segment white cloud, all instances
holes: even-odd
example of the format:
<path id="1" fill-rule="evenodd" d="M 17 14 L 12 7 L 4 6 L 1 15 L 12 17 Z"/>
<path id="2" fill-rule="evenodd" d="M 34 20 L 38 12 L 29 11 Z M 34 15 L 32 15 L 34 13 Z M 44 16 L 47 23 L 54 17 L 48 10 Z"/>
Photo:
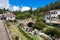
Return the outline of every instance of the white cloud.
<path id="1" fill-rule="evenodd" d="M 10 9 L 12 11 L 16 11 L 17 10 L 18 11 L 20 10 L 23 11 L 21 12 L 26 11 L 30 10 L 30 7 L 26 6 L 25 6 L 21 8 L 18 6 L 11 6 Z M 32 10 L 38 9 L 36 8 L 32 8 Z"/>
<path id="2" fill-rule="evenodd" d="M 18 6 L 11 6 L 10 9 L 12 11 L 16 11 L 17 9 L 17 11 L 21 10 L 22 11 L 26 11 L 30 10 L 30 7 L 25 6 L 21 8 Z"/>
<path id="3" fill-rule="evenodd" d="M 0 0 L 0 8 L 3 9 L 3 8 L 8 9 L 10 5 L 9 2 L 9 0 Z"/>
<path id="4" fill-rule="evenodd" d="M 30 7 L 25 6 L 21 8 L 21 11 L 26 11 L 30 10 Z"/>
<path id="5" fill-rule="evenodd" d="M 20 7 L 19 6 L 13 6 L 11 10 L 11 11 L 15 11 L 18 10 L 16 11 L 20 10 Z"/>

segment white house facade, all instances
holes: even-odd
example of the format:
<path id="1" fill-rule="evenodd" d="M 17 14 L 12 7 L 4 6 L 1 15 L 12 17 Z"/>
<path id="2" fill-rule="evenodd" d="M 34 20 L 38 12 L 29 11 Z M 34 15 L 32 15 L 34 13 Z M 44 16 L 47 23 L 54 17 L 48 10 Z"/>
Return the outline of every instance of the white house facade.
<path id="1" fill-rule="evenodd" d="M 9 11 L 5 11 L 3 14 L 6 20 L 15 20 L 16 18 L 16 17 L 13 13 Z"/>
<path id="2" fill-rule="evenodd" d="M 6 20 L 15 20 L 15 17 L 6 17 Z"/>
<path id="3" fill-rule="evenodd" d="M 60 24 L 60 10 L 51 10 L 47 12 L 45 16 L 45 19 L 46 23 L 51 23 Z"/>

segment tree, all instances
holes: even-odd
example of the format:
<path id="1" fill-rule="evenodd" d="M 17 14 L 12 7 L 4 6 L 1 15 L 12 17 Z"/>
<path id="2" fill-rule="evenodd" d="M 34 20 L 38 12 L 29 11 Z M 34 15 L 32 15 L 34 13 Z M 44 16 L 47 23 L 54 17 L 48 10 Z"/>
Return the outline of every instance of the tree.
<path id="1" fill-rule="evenodd" d="M 15 15 L 19 14 L 23 14 L 22 13 L 19 9 L 19 11 L 12 11 Z"/>
<path id="2" fill-rule="evenodd" d="M 31 16 L 32 15 L 28 12 L 26 12 L 24 13 L 27 18 L 30 18 Z"/>
<path id="3" fill-rule="evenodd" d="M 40 12 L 45 12 L 51 10 L 60 9 L 60 1 L 56 1 L 55 3 L 50 3 L 50 4 L 43 7 L 39 7 L 37 10 Z"/>
<path id="4" fill-rule="evenodd" d="M 34 25 L 36 26 L 33 26 L 37 29 L 39 29 L 39 30 L 44 28 L 45 26 L 46 28 L 46 24 L 39 20 L 38 19 Z"/>
<path id="5" fill-rule="evenodd" d="M 54 34 L 54 29 L 52 28 L 46 28 L 48 29 L 44 32 L 48 35 L 54 36 L 55 32 Z"/>
<path id="6" fill-rule="evenodd" d="M 32 6 L 29 11 L 30 14 L 32 14 Z"/>
<path id="7" fill-rule="evenodd" d="M 1 8 L 0 10 L 0 14 L 3 14 L 3 10 Z"/>
<path id="8" fill-rule="evenodd" d="M 56 37 L 60 37 L 60 30 L 55 28 L 46 28 L 44 31 L 44 29 L 41 31 L 48 35 L 50 35 Z"/>
<path id="9" fill-rule="evenodd" d="M 15 18 L 20 19 L 26 19 L 27 17 L 23 14 L 17 14 L 17 17 Z"/>

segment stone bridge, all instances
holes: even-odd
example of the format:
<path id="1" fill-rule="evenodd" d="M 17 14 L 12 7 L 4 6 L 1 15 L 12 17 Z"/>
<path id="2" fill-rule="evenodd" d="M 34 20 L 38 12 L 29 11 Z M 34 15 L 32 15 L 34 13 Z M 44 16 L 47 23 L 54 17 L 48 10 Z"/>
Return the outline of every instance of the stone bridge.
<path id="1" fill-rule="evenodd" d="M 31 22 L 34 23 L 36 22 L 36 20 L 28 19 L 26 20 L 18 20 L 18 23 L 23 23 L 21 24 L 26 25 Z"/>

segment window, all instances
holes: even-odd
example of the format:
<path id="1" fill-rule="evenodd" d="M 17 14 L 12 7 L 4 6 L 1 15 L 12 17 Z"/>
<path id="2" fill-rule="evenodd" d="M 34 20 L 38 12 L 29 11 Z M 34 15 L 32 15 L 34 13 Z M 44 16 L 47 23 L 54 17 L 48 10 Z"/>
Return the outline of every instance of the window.
<path id="1" fill-rule="evenodd" d="M 56 14 L 55 10 L 54 13 L 55 14 Z"/>
<path id="2" fill-rule="evenodd" d="M 50 20 L 50 17 L 47 17 L 48 20 Z"/>
<path id="3" fill-rule="evenodd" d="M 51 14 L 54 14 L 52 11 Z"/>
<path id="4" fill-rule="evenodd" d="M 54 10 L 54 14 L 57 14 L 56 10 L 55 12 Z"/>
<path id="5" fill-rule="evenodd" d="M 56 21 L 57 19 L 57 17 L 53 16 L 55 17 L 51 17 L 52 22 L 53 21 Z"/>
<path id="6" fill-rule="evenodd" d="M 54 13 L 57 14 L 57 12 Z"/>
<path id="7" fill-rule="evenodd" d="M 50 13 L 52 14 L 57 14 L 57 12 L 55 11 L 53 12 Z"/>
<path id="8" fill-rule="evenodd" d="M 53 16 L 55 22 L 56 18 L 54 15 L 54 18 Z"/>
<path id="9" fill-rule="evenodd" d="M 47 15 L 50 15 L 50 12 L 48 12 Z"/>

